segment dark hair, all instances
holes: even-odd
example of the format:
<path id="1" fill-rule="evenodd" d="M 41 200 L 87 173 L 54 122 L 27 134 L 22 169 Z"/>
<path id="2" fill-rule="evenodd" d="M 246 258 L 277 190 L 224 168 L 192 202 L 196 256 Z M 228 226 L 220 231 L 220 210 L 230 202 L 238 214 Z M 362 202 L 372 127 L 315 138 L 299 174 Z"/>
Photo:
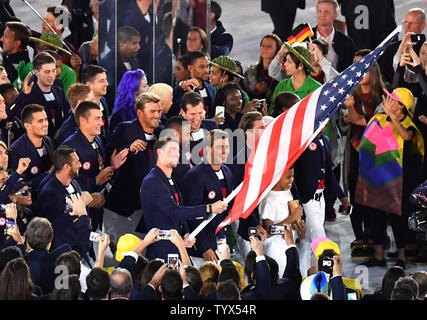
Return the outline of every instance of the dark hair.
<path id="1" fill-rule="evenodd" d="M 320 50 L 323 56 L 326 56 L 328 54 L 329 50 L 328 44 L 323 40 L 321 39 L 315 39 L 311 42 L 316 45 L 320 48 Z"/>
<path id="2" fill-rule="evenodd" d="M 137 260 L 134 266 L 134 272 L 133 276 L 134 282 L 141 282 L 142 279 L 141 279 L 145 269 L 149 262 L 150 261 L 146 258 L 140 255 Z"/>
<path id="3" fill-rule="evenodd" d="M 14 85 L 12 84 L 14 83 L 5 83 L 0 85 L 0 96 L 1 94 L 4 98 L 4 95 L 9 91 L 15 89 Z"/>
<path id="4" fill-rule="evenodd" d="M 219 276 L 218 283 L 220 283 L 230 279 L 234 281 L 238 288 L 240 287 L 240 277 L 239 273 L 234 265 L 235 264 L 231 265 L 226 265 L 223 267 Z"/>
<path id="5" fill-rule="evenodd" d="M 402 277 L 396 281 L 395 285 L 392 291 L 390 298 L 390 300 L 415 300 L 418 296 L 418 286 L 417 282 L 413 279 L 408 277 Z"/>
<path id="6" fill-rule="evenodd" d="M 62 254 L 56 259 L 55 263 L 55 267 L 62 265 L 66 266 L 68 271 L 68 274 L 73 275 L 71 274 L 76 275 L 79 277 L 81 272 L 80 260 L 75 256 L 77 255 L 73 251 L 69 251 Z"/>
<path id="7" fill-rule="evenodd" d="M 27 264 L 23 258 L 15 258 L 7 263 L 1 275 L 0 280 L 0 300 L 27 300 L 31 299 L 32 286 L 32 282 L 30 276 L 30 271 Z"/>
<path id="8" fill-rule="evenodd" d="M 55 19 L 61 16 L 63 16 L 63 12 L 64 13 L 67 15 L 68 23 L 70 23 L 72 18 L 71 14 L 66 6 L 62 5 L 56 5 L 52 6 L 49 6 L 46 11 L 47 12 L 51 13 L 55 18 Z M 64 22 L 66 21 L 62 21 L 62 24 L 66 23 Z"/>
<path id="9" fill-rule="evenodd" d="M 260 47 L 261 47 L 263 40 L 267 38 L 270 39 L 274 40 L 276 43 L 276 50 L 274 55 L 278 54 L 277 53 L 281 48 L 283 42 L 282 41 L 278 35 L 274 34 L 268 34 L 263 36 L 260 42 Z M 263 59 L 261 55 L 256 66 L 256 76 L 257 82 L 260 77 L 263 69 Z"/>
<path id="10" fill-rule="evenodd" d="M 405 272 L 404 269 L 399 266 L 391 266 L 385 273 L 382 280 L 382 286 L 381 291 L 383 295 L 386 300 L 390 300 L 391 294 L 397 280 L 400 278 L 405 276 Z"/>
<path id="11" fill-rule="evenodd" d="M 219 139 L 225 140 L 229 140 L 228 139 L 229 136 L 227 132 L 220 129 L 214 129 L 210 131 L 209 132 L 204 138 L 202 142 L 204 148 L 208 147 L 212 147 L 215 141 Z"/>
<path id="12" fill-rule="evenodd" d="M 253 129 L 255 121 L 259 121 L 260 119 L 262 122 L 262 117 L 263 117 L 261 113 L 257 111 L 250 111 L 246 113 L 245 113 L 243 117 L 241 119 L 239 123 L 239 129 L 243 129 L 241 130 L 246 131 L 252 129 Z"/>
<path id="13" fill-rule="evenodd" d="M 187 54 L 182 55 L 181 57 L 177 58 L 177 61 L 180 61 L 183 66 L 186 70 L 188 70 L 188 66 L 190 61 L 189 60 L 189 55 Z"/>
<path id="14" fill-rule="evenodd" d="M 220 300 L 240 300 L 240 294 L 239 289 L 235 282 L 230 279 L 225 281 L 218 284 L 217 291 L 217 299 Z"/>
<path id="15" fill-rule="evenodd" d="M 22 252 L 18 247 L 14 246 L 10 246 L 5 248 L 0 251 L 0 275 L 3 270 L 8 262 L 16 258 L 22 258 L 23 256 Z"/>
<path id="16" fill-rule="evenodd" d="M 183 281 L 178 271 L 169 269 L 165 273 L 162 278 L 161 283 L 162 297 L 166 300 L 177 300 L 181 298 L 182 293 Z"/>
<path id="17" fill-rule="evenodd" d="M 412 277 L 418 284 L 419 288 L 419 293 L 418 295 L 422 297 L 423 300 L 424 298 L 427 293 L 427 272 L 425 271 L 418 271 L 417 273 L 416 271 Z"/>
<path id="18" fill-rule="evenodd" d="M 313 294 L 310 299 L 311 300 L 321 301 L 326 300 L 330 300 L 329 296 L 322 292 L 317 292 Z"/>
<path id="19" fill-rule="evenodd" d="M 170 118 L 169 118 L 166 123 L 165 125 L 165 129 L 172 129 L 178 127 L 182 127 L 183 123 L 186 121 L 183 117 L 179 116 L 174 116 Z"/>
<path id="20" fill-rule="evenodd" d="M 279 277 L 279 267 L 277 262 L 276 261 L 276 260 L 269 256 L 265 255 L 266 260 L 269 266 L 270 272 L 270 280 L 272 285 L 276 284 Z"/>
<path id="21" fill-rule="evenodd" d="M 104 270 L 97 267 L 92 269 L 86 278 L 87 290 L 86 292 L 91 300 L 98 300 L 106 298 L 111 286 L 110 285 L 110 277 L 108 273 Z"/>
<path id="22" fill-rule="evenodd" d="M 189 65 L 194 65 L 197 60 L 201 58 L 206 58 L 206 54 L 200 51 L 195 51 L 188 54 L 189 58 L 188 66 Z"/>
<path id="23" fill-rule="evenodd" d="M 199 93 L 195 92 L 186 92 L 183 96 L 181 100 L 181 108 L 184 112 L 185 114 L 187 111 L 187 105 L 192 105 L 190 106 L 194 107 L 198 105 L 204 101 L 203 98 Z"/>
<path id="24" fill-rule="evenodd" d="M 71 165 L 71 154 L 76 151 L 75 149 L 70 147 L 66 145 L 62 145 L 56 149 L 53 154 L 53 162 L 54 168 L 56 172 L 62 170 L 65 164 Z"/>
<path id="25" fill-rule="evenodd" d="M 81 83 L 85 84 L 88 82 L 92 82 L 96 76 L 98 74 L 102 73 L 106 73 L 106 69 L 98 65 L 95 65 L 91 64 L 89 65 L 88 65 L 82 70 L 80 75 Z"/>
<path id="26" fill-rule="evenodd" d="M 111 294 L 122 296 L 130 294 L 132 287 L 132 276 L 128 270 L 123 268 L 116 268 L 116 269 L 112 271 L 110 278 L 111 290 Z M 116 275 L 123 275 L 123 277 L 121 276 L 116 277 Z"/>
<path id="27" fill-rule="evenodd" d="M 310 75 L 310 72 L 308 68 L 294 53 L 290 52 L 288 52 L 285 56 L 285 58 L 288 54 L 290 56 L 292 61 L 295 63 L 297 69 L 301 64 L 303 67 L 303 69 L 305 73 L 307 76 Z"/>
<path id="28" fill-rule="evenodd" d="M 33 119 L 33 113 L 42 112 L 46 111 L 44 110 L 46 109 L 42 106 L 38 104 L 28 104 L 30 105 L 26 105 L 22 110 L 21 115 L 21 120 L 25 123 L 31 123 Z"/>
<path id="29" fill-rule="evenodd" d="M 57 52 L 53 50 L 47 49 L 49 50 L 45 50 L 43 51 L 49 54 L 53 57 L 54 57 L 56 61 L 63 61 L 60 59 L 62 59 L 60 54 Z"/>
<path id="30" fill-rule="evenodd" d="M 144 269 L 142 276 L 141 283 L 144 288 L 150 281 L 151 281 L 153 276 L 164 263 L 162 261 L 158 260 L 151 260 Z"/>
<path id="31" fill-rule="evenodd" d="M 168 38 L 171 32 L 172 28 L 172 14 L 171 12 L 167 12 L 163 17 L 161 25 L 161 29 L 165 37 Z"/>
<path id="32" fill-rule="evenodd" d="M 219 88 L 215 96 L 214 105 L 215 106 L 224 106 L 227 110 L 226 105 L 226 98 L 230 92 L 234 90 L 238 90 L 241 93 L 242 97 L 242 101 L 244 96 L 241 87 L 237 84 L 236 83 L 228 82 L 223 87 Z"/>
<path id="33" fill-rule="evenodd" d="M 25 233 L 25 237 L 28 244 L 32 249 L 37 250 L 46 250 L 48 245 L 53 239 L 53 229 L 48 219 L 39 217 L 34 217 L 28 225 Z"/>
<path id="34" fill-rule="evenodd" d="M 187 37 L 190 32 L 197 32 L 199 35 L 201 39 L 202 48 L 200 50 L 202 51 L 197 51 L 191 52 L 189 53 L 190 57 L 192 53 L 196 52 L 200 53 L 204 56 L 210 56 L 209 52 L 208 51 L 208 39 L 205 31 L 202 29 L 198 27 L 190 27 L 187 33 Z M 192 65 L 194 62 L 192 59 L 189 64 Z M 197 59 L 201 57 L 200 55 L 199 57 L 195 59 Z"/>
<path id="35" fill-rule="evenodd" d="M 200 273 L 197 268 L 196 268 L 192 266 L 189 266 L 185 268 L 186 276 L 187 281 L 189 285 L 193 290 L 196 294 L 200 294 L 200 292 L 203 286 L 203 282 Z"/>
<path id="36" fill-rule="evenodd" d="M 130 41 L 132 37 L 140 37 L 140 33 L 134 28 L 130 26 L 124 26 L 120 28 L 119 27 L 117 34 L 117 39 L 118 43 L 126 43 Z"/>
<path id="37" fill-rule="evenodd" d="M 211 12 L 215 14 L 215 21 L 218 21 L 220 19 L 222 12 L 222 10 L 219 4 L 215 1 L 211 1 Z"/>
<path id="38" fill-rule="evenodd" d="M 68 285 L 68 286 L 63 288 L 57 289 L 59 288 L 55 288 L 50 296 L 50 300 L 80 300 L 81 285 L 79 279 L 79 275 L 75 274 L 65 275 L 62 281 L 69 284 Z"/>
<path id="39" fill-rule="evenodd" d="M 77 124 L 80 128 L 80 118 L 82 117 L 86 119 L 87 120 L 89 116 L 90 110 L 100 110 L 100 106 L 97 104 L 93 102 L 89 101 L 84 101 L 81 103 L 76 107 L 74 117 Z"/>
<path id="40" fill-rule="evenodd" d="M 52 55 L 44 51 L 39 53 L 34 57 L 34 58 L 32 62 L 34 71 L 35 70 L 40 71 L 43 65 L 48 64 L 52 64 L 50 63 L 56 64 L 56 60 L 55 59 Z"/>
<path id="41" fill-rule="evenodd" d="M 256 266 L 256 254 L 252 249 L 247 255 L 245 260 L 244 267 L 244 272 L 249 282 L 249 283 L 253 283 L 254 277 L 252 279 L 252 274 L 256 275 L 255 274 Z"/>
<path id="42" fill-rule="evenodd" d="M 294 93 L 285 91 L 278 94 L 275 99 L 275 103 L 274 108 L 272 114 L 273 118 L 278 116 L 286 110 L 290 108 L 296 103 L 300 100 L 299 96 Z"/>
<path id="43" fill-rule="evenodd" d="M 174 137 L 173 137 L 166 135 L 166 136 L 159 138 L 154 144 L 153 148 L 153 152 L 157 157 L 157 151 L 165 146 L 170 142 L 174 142 L 178 144 L 179 144 L 179 141 Z"/>
<path id="44" fill-rule="evenodd" d="M 23 50 L 25 50 L 29 43 L 29 38 L 31 34 L 30 28 L 26 25 L 20 22 L 14 21 L 10 21 L 6 23 L 6 28 L 8 28 L 12 31 L 14 32 L 14 40 L 17 41 L 21 41 L 20 48 Z"/>

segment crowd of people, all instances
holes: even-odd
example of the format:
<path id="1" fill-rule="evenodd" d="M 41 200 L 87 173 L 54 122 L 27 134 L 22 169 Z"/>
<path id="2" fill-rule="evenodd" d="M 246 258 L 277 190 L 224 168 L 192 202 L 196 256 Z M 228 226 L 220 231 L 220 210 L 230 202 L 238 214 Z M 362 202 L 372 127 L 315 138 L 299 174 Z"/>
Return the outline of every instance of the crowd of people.
<path id="1" fill-rule="evenodd" d="M 220 21 L 222 10 L 220 4 L 211 0 L 209 24 L 206 15 L 206 0 L 190 0 L 187 8 L 193 12 L 191 21 L 175 17 L 176 1 L 127 0 L 120 9 L 126 17 L 118 15 L 117 46 L 112 45 L 103 32 L 98 0 L 91 0 L 86 4 L 60 5 L 47 8 L 40 34 L 15 17 L 12 8 L 4 3 L 0 78 L 0 300 L 161 300 L 424 300 L 427 293 L 427 271 L 406 274 L 407 264 L 427 264 L 426 230 L 408 228 L 408 219 L 418 208 L 409 199 L 413 192 L 425 198 L 427 117 L 427 43 L 423 34 L 427 23 L 424 10 L 416 7 L 406 12 L 403 39 L 391 45 L 337 112 L 249 216 L 217 230 L 234 205 L 224 200 L 244 181 L 246 161 L 268 123 L 372 51 L 396 24 L 393 1 L 381 1 L 387 26 L 369 31 L 354 27 L 356 1 L 318 0 L 316 6 L 317 25 L 309 42 L 288 44 L 297 8 L 304 10 L 306 1 L 292 1 L 293 10 L 287 10 L 286 26 L 274 1 L 262 1 L 275 26 L 275 31 L 260 38 L 258 62 L 243 71 L 242 64 L 232 56 L 233 38 Z M 337 220 L 335 201 L 340 200 L 339 214 L 350 215 L 355 240 L 351 244 L 351 258 L 362 259 L 361 266 L 384 268 L 383 286 L 371 294 L 364 294 L 357 279 L 343 277 L 343 259 L 338 244 L 330 240 L 323 224 Z M 153 35 L 146 32 L 148 25 L 159 24 L 163 44 L 154 55 L 152 49 Z M 390 246 L 387 224 L 391 224 L 397 251 L 385 253 Z M 341 7 L 347 22 L 347 31 L 340 28 L 336 20 Z M 385 255 L 396 261 L 388 269 Z M 64 13 L 72 24 L 63 25 Z M 201 223 L 213 219 L 200 231 Z"/>

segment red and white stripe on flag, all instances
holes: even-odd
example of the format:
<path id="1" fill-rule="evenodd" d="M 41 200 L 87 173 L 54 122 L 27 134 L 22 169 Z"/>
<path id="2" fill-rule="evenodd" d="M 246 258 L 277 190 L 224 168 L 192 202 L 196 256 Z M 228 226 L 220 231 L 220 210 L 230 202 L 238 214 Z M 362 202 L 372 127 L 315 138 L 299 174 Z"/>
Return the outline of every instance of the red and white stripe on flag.
<path id="1" fill-rule="evenodd" d="M 273 120 L 264 130 L 251 153 L 245 167 L 245 174 L 242 188 L 234 200 L 234 204 L 229 215 L 218 227 L 216 232 L 240 218 L 247 218 L 261 201 L 281 178 L 284 172 L 288 170 L 298 158 L 305 149 L 308 144 L 314 139 L 323 126 L 321 126 L 315 132 L 315 119 L 317 102 L 321 89 L 318 89 L 300 101 L 291 108 Z"/>

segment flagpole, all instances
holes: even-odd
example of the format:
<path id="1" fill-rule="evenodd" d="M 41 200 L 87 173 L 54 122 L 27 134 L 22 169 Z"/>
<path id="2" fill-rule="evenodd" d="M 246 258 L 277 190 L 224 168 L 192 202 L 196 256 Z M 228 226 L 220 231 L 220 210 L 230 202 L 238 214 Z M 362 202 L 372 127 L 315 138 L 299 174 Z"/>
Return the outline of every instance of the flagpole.
<path id="1" fill-rule="evenodd" d="M 191 239 L 195 238 L 200 231 L 217 215 L 215 214 L 211 214 L 208 218 L 201 223 L 190 235 L 189 238 Z M 228 204 L 240 191 L 243 185 L 243 181 L 239 186 L 230 193 L 223 201 Z"/>

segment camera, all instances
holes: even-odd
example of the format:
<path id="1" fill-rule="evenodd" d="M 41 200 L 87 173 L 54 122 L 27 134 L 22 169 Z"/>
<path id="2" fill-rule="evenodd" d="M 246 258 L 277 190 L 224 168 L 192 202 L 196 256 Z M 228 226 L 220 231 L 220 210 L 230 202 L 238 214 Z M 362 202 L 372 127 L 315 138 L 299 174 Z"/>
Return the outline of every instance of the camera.
<path id="1" fill-rule="evenodd" d="M 260 241 L 262 240 L 261 236 L 258 235 L 258 232 L 256 227 L 249 227 L 248 232 L 249 237 L 252 236 L 257 237 Z"/>
<path id="2" fill-rule="evenodd" d="M 411 35 L 411 42 L 418 43 L 416 44 L 420 43 L 421 44 L 425 42 L 426 40 L 426 38 L 424 34 L 413 34 L 415 35 Z"/>
<path id="3" fill-rule="evenodd" d="M 318 264 L 319 271 L 323 271 L 326 273 L 331 275 L 333 270 L 334 262 L 333 257 L 331 257 L 326 255 L 321 258 L 319 256 L 319 266 Z"/>
<path id="4" fill-rule="evenodd" d="M 283 235 L 285 231 L 286 227 L 287 226 L 279 225 L 270 225 L 269 230 L 269 234 L 272 235 Z"/>
<path id="5" fill-rule="evenodd" d="M 171 231 L 169 230 L 159 230 L 159 232 L 156 238 L 162 240 L 170 240 L 171 238 Z"/>
<path id="6" fill-rule="evenodd" d="M 423 195 L 419 194 L 411 194 L 410 199 L 410 203 L 420 208 L 422 210 L 412 213 L 408 219 L 408 227 L 409 229 L 417 232 L 421 232 L 426 230 L 427 228 L 427 200 Z"/>
<path id="7" fill-rule="evenodd" d="M 170 269 L 174 269 L 174 270 L 178 269 L 179 255 L 177 254 L 168 254 L 167 259 L 168 268 Z"/>

